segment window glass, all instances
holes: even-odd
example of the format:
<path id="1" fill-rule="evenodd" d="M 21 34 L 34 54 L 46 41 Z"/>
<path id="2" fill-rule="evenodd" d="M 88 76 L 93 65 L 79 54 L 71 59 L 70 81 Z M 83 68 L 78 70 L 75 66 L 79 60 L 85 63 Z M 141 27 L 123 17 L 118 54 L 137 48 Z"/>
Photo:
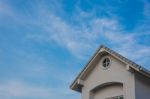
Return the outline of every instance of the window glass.
<path id="1" fill-rule="evenodd" d="M 102 66 L 105 68 L 108 68 L 110 65 L 111 60 L 109 58 L 105 58 L 102 62 Z"/>
<path id="2" fill-rule="evenodd" d="M 115 96 L 117 97 L 105 98 L 108 99 L 124 99 L 123 96 Z"/>

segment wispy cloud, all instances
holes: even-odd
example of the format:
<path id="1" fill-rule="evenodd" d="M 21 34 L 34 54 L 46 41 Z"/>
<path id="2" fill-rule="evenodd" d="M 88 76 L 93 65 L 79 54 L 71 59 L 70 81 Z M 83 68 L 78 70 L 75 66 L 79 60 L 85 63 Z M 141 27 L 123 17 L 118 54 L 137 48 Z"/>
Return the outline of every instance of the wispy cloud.
<path id="1" fill-rule="evenodd" d="M 150 35 L 150 26 L 149 28 L 150 20 L 150 2 L 147 0 L 142 1 L 144 2 L 144 6 L 143 11 L 144 18 L 141 23 L 140 26 L 138 26 L 137 32 L 139 32 L 143 34 Z"/>
<path id="2" fill-rule="evenodd" d="M 148 44 L 139 43 L 139 41 L 143 41 L 148 42 L 149 38 L 145 40 L 145 39 L 140 40 L 144 35 L 150 36 L 149 20 L 149 2 L 145 2 L 143 14 L 146 18 L 142 20 L 141 25 L 136 27 L 131 31 L 125 30 L 124 25 L 120 22 L 119 17 L 113 10 L 118 8 L 108 5 L 105 1 L 105 5 L 110 7 L 106 8 L 101 7 L 101 9 L 97 9 L 96 7 L 89 11 L 85 11 L 81 9 L 81 6 L 77 3 L 74 10 L 71 15 L 65 13 L 62 3 L 54 0 L 50 5 L 50 8 L 47 4 L 41 2 L 31 3 L 32 8 L 33 12 L 27 11 L 26 10 L 25 14 L 21 13 L 5 2 L 0 4 L 0 17 L 3 16 L 3 18 L 10 18 L 14 22 L 20 26 L 24 27 L 25 31 L 20 32 L 25 35 L 25 40 L 31 40 L 36 41 L 42 43 L 48 43 L 49 45 L 53 43 L 58 45 L 63 48 L 69 52 L 78 59 L 87 59 L 94 51 L 100 44 L 105 44 L 109 47 L 130 58 L 143 65 L 148 65 L 147 62 L 150 61 L 149 56 L 150 58 L 150 45 Z M 14 48 L 15 55 L 12 55 L 13 62 L 16 62 L 15 66 L 19 69 L 19 74 L 17 70 L 15 78 L 21 77 L 26 78 L 37 78 L 42 79 L 46 76 L 51 76 L 48 78 L 54 78 L 57 82 L 61 83 L 61 86 L 57 86 L 60 88 L 51 88 L 43 86 L 32 85 L 32 84 L 24 81 L 16 80 L 9 80 L 4 83 L 0 83 L 0 96 L 8 99 L 12 97 L 16 98 L 20 98 L 28 96 L 32 97 L 37 99 L 38 97 L 43 99 L 49 98 L 53 98 L 57 99 L 70 97 L 73 93 L 69 91 L 68 87 L 70 82 L 73 78 L 74 75 L 70 74 L 67 70 L 60 70 L 60 66 L 57 67 L 56 64 L 49 64 L 48 60 L 52 59 L 47 60 L 43 58 L 39 54 L 35 54 L 34 50 L 30 52 L 25 52 L 25 53 Z M 100 15 L 96 15 L 96 11 L 101 12 Z M 53 74 L 57 72 L 57 75 L 53 75 Z M 122 1 L 118 0 L 119 4 Z M 110 14 L 106 17 L 105 14 L 106 14 Z M 49 80 L 48 80 L 48 82 L 54 82 Z M 76 99 L 77 95 L 73 98 Z M 148 66 L 145 68 L 150 68 Z M 107 12 L 104 14 L 103 12 Z"/>
<path id="3" fill-rule="evenodd" d="M 150 14 L 150 2 L 147 0 L 145 0 L 144 3 L 144 14 L 146 18 L 149 18 Z"/>
<path id="4" fill-rule="evenodd" d="M 119 29 L 120 29 L 119 25 L 116 20 L 112 19 L 104 18 L 90 18 L 90 20 L 85 22 L 79 18 L 82 18 L 82 15 L 85 17 L 85 16 L 86 15 L 81 14 L 81 16 L 75 16 L 78 24 L 75 24 L 69 23 L 58 16 L 53 14 L 53 13 L 46 12 L 46 15 L 48 15 L 48 18 L 42 18 L 45 19 L 45 24 L 40 24 L 39 26 L 43 28 L 46 32 L 46 33 L 35 34 L 29 33 L 28 36 L 30 38 L 34 38 L 39 40 L 46 41 L 50 42 L 53 41 L 63 47 L 67 49 L 74 55 L 79 58 L 83 58 L 83 56 L 85 56 L 89 55 L 88 52 L 88 51 L 92 50 L 99 45 L 100 42 L 102 42 L 102 40 L 105 40 L 107 36 L 109 38 L 107 34 L 109 34 L 109 32 L 114 33 L 120 31 Z M 101 38 L 101 41 L 99 41 L 97 40 Z M 83 11 L 79 13 L 85 13 Z M 96 44 L 95 41 L 98 41 Z"/>
<path id="5" fill-rule="evenodd" d="M 12 16 L 13 14 L 13 10 L 10 9 L 12 8 L 5 3 L 4 2 L 0 2 L 0 16 L 5 15 Z"/>
<path id="6" fill-rule="evenodd" d="M 37 2 L 34 6 L 35 7 L 34 12 L 37 16 L 38 17 L 32 18 L 28 17 L 28 18 L 23 17 L 23 23 L 22 20 L 22 17 L 11 8 L 7 5 L 7 6 L 3 4 L 3 8 L 7 8 L 8 12 L 13 12 L 12 16 L 19 22 L 27 27 L 31 27 L 40 28 L 42 32 L 35 33 L 28 28 L 29 30 L 27 34 L 27 37 L 31 39 L 39 40 L 40 41 L 53 42 L 65 48 L 71 53 L 75 56 L 79 58 L 83 58 L 87 56 L 98 47 L 98 45 L 102 43 L 107 44 L 112 44 L 116 46 L 120 46 L 119 49 L 115 48 L 117 50 L 134 59 L 135 58 L 136 59 L 142 57 L 142 54 L 141 56 L 139 55 L 141 51 L 137 51 L 133 49 L 135 48 L 140 50 L 144 50 L 145 48 L 149 48 L 149 47 L 145 45 L 141 45 L 135 40 L 141 37 L 140 35 L 144 36 L 143 35 L 149 33 L 149 26 L 148 28 L 149 20 L 149 2 L 145 0 L 144 11 L 143 13 L 147 19 L 143 20 L 143 24 L 137 27 L 132 31 L 128 31 L 124 30 L 124 28 L 123 23 L 122 25 L 118 19 L 120 17 L 116 15 L 112 12 L 107 9 L 104 9 L 109 12 L 110 17 L 99 17 L 95 15 L 95 11 L 93 10 L 89 12 L 86 12 L 80 9 L 79 5 L 77 3 L 75 11 L 77 13 L 72 16 L 73 20 L 72 21 L 64 20 L 63 17 L 56 13 L 52 10 L 48 10 L 48 9 L 47 5 L 45 8 L 43 4 L 39 5 Z M 64 13 L 63 9 L 60 3 L 58 3 L 57 11 L 61 13 Z M 136 55 L 132 55 L 129 53 L 134 53 L 132 52 L 136 52 Z M 123 50 L 128 49 L 128 54 Z M 140 32 L 144 34 L 140 34 L 136 32 Z M 17 19 L 21 19 L 20 21 Z M 57 3 L 54 4 L 57 5 Z M 116 16 L 118 17 L 113 17 Z"/>
<path id="7" fill-rule="evenodd" d="M 142 51 L 150 48 L 146 45 L 142 45 L 136 40 L 138 39 L 142 36 L 147 33 L 149 33 L 149 28 L 147 24 L 150 24 L 145 21 L 149 21 L 149 19 L 144 20 L 143 22 L 146 22 L 146 26 L 145 24 L 143 24 L 134 28 L 133 31 L 126 31 L 123 26 L 118 19 L 115 14 L 111 13 L 112 17 L 99 17 L 95 16 L 95 12 L 94 11 L 90 12 L 86 12 L 82 10 L 78 7 L 76 7 L 77 8 L 76 10 L 77 14 L 73 15 L 74 20 L 70 22 L 66 21 L 68 20 L 63 20 L 61 16 L 58 15 L 48 11 L 44 9 L 42 10 L 46 11 L 44 15 L 48 17 L 42 17 L 43 23 L 38 25 L 46 32 L 44 33 L 35 34 L 29 33 L 30 37 L 36 38 L 36 40 L 38 36 L 41 41 L 43 41 L 54 42 L 61 46 L 65 48 L 74 55 L 79 58 L 83 58 L 83 59 L 88 56 L 89 58 L 89 53 L 93 52 L 97 47 L 101 44 L 111 45 L 114 49 L 118 51 L 124 55 L 134 60 L 134 61 L 138 61 L 138 63 L 146 65 L 147 64 L 143 62 L 142 57 L 146 57 L 145 61 L 146 60 L 148 60 L 149 55 L 148 51 Z M 148 2 L 147 4 L 146 2 L 144 10 L 145 9 L 143 13 L 147 16 L 149 7 Z M 41 15 L 41 13 L 37 11 L 38 14 Z M 40 20 L 36 20 L 39 21 L 40 24 Z M 72 23 L 75 22 L 76 24 Z"/>
<path id="8" fill-rule="evenodd" d="M 39 99 L 43 98 L 41 99 L 45 99 L 49 97 L 50 98 L 52 92 L 50 88 L 45 87 L 45 88 L 43 87 L 32 85 L 26 83 L 21 81 L 17 81 L 11 80 L 13 81 L 10 81 L 3 83 L 0 84 L 0 97 L 3 98 L 7 99 L 14 98 L 12 99 L 19 98 L 25 98 L 30 97 Z"/>

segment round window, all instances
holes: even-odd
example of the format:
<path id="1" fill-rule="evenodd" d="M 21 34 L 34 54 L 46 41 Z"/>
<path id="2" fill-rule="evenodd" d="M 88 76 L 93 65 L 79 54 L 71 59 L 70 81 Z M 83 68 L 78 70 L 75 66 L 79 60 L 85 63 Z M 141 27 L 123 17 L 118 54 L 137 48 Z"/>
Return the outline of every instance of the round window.
<path id="1" fill-rule="evenodd" d="M 105 69 L 106 69 L 110 66 L 111 62 L 112 61 L 108 58 L 104 58 L 103 62 L 102 60 L 102 65 L 104 68 Z"/>

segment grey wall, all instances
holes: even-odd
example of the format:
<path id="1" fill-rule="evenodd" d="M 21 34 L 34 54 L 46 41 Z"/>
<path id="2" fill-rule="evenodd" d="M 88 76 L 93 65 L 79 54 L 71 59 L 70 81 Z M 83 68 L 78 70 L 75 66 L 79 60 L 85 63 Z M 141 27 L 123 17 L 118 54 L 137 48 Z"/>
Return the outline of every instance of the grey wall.
<path id="1" fill-rule="evenodd" d="M 135 89 L 136 99 L 150 99 L 150 79 L 146 78 L 144 78 L 146 77 L 137 73 L 135 75 Z"/>

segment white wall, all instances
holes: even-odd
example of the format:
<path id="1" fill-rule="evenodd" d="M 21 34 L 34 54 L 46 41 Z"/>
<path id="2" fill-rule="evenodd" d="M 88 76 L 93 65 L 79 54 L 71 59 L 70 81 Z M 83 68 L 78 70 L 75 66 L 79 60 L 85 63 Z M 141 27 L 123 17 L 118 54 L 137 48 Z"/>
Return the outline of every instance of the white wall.
<path id="1" fill-rule="evenodd" d="M 117 85 L 113 85 L 107 86 L 97 91 L 93 94 L 93 99 L 104 99 L 117 96 L 123 95 L 123 86 L 120 84 L 115 84 Z"/>
<path id="2" fill-rule="evenodd" d="M 126 65 L 110 55 L 107 56 L 110 57 L 112 61 L 112 63 L 109 69 L 105 70 L 102 67 L 102 58 L 100 58 L 98 62 L 97 63 L 97 64 L 90 74 L 88 75 L 86 79 L 84 79 L 84 87 L 82 89 L 82 99 L 90 99 L 90 90 L 91 90 L 97 86 L 108 82 L 122 82 L 123 84 L 123 94 L 125 98 L 126 99 L 135 99 L 135 92 L 134 88 L 135 90 L 134 74 L 126 70 Z M 101 99 L 100 95 L 97 95 L 95 99 L 98 99 L 99 96 L 99 99 Z M 111 92 L 106 94 L 109 95 L 107 96 L 111 95 Z"/>

